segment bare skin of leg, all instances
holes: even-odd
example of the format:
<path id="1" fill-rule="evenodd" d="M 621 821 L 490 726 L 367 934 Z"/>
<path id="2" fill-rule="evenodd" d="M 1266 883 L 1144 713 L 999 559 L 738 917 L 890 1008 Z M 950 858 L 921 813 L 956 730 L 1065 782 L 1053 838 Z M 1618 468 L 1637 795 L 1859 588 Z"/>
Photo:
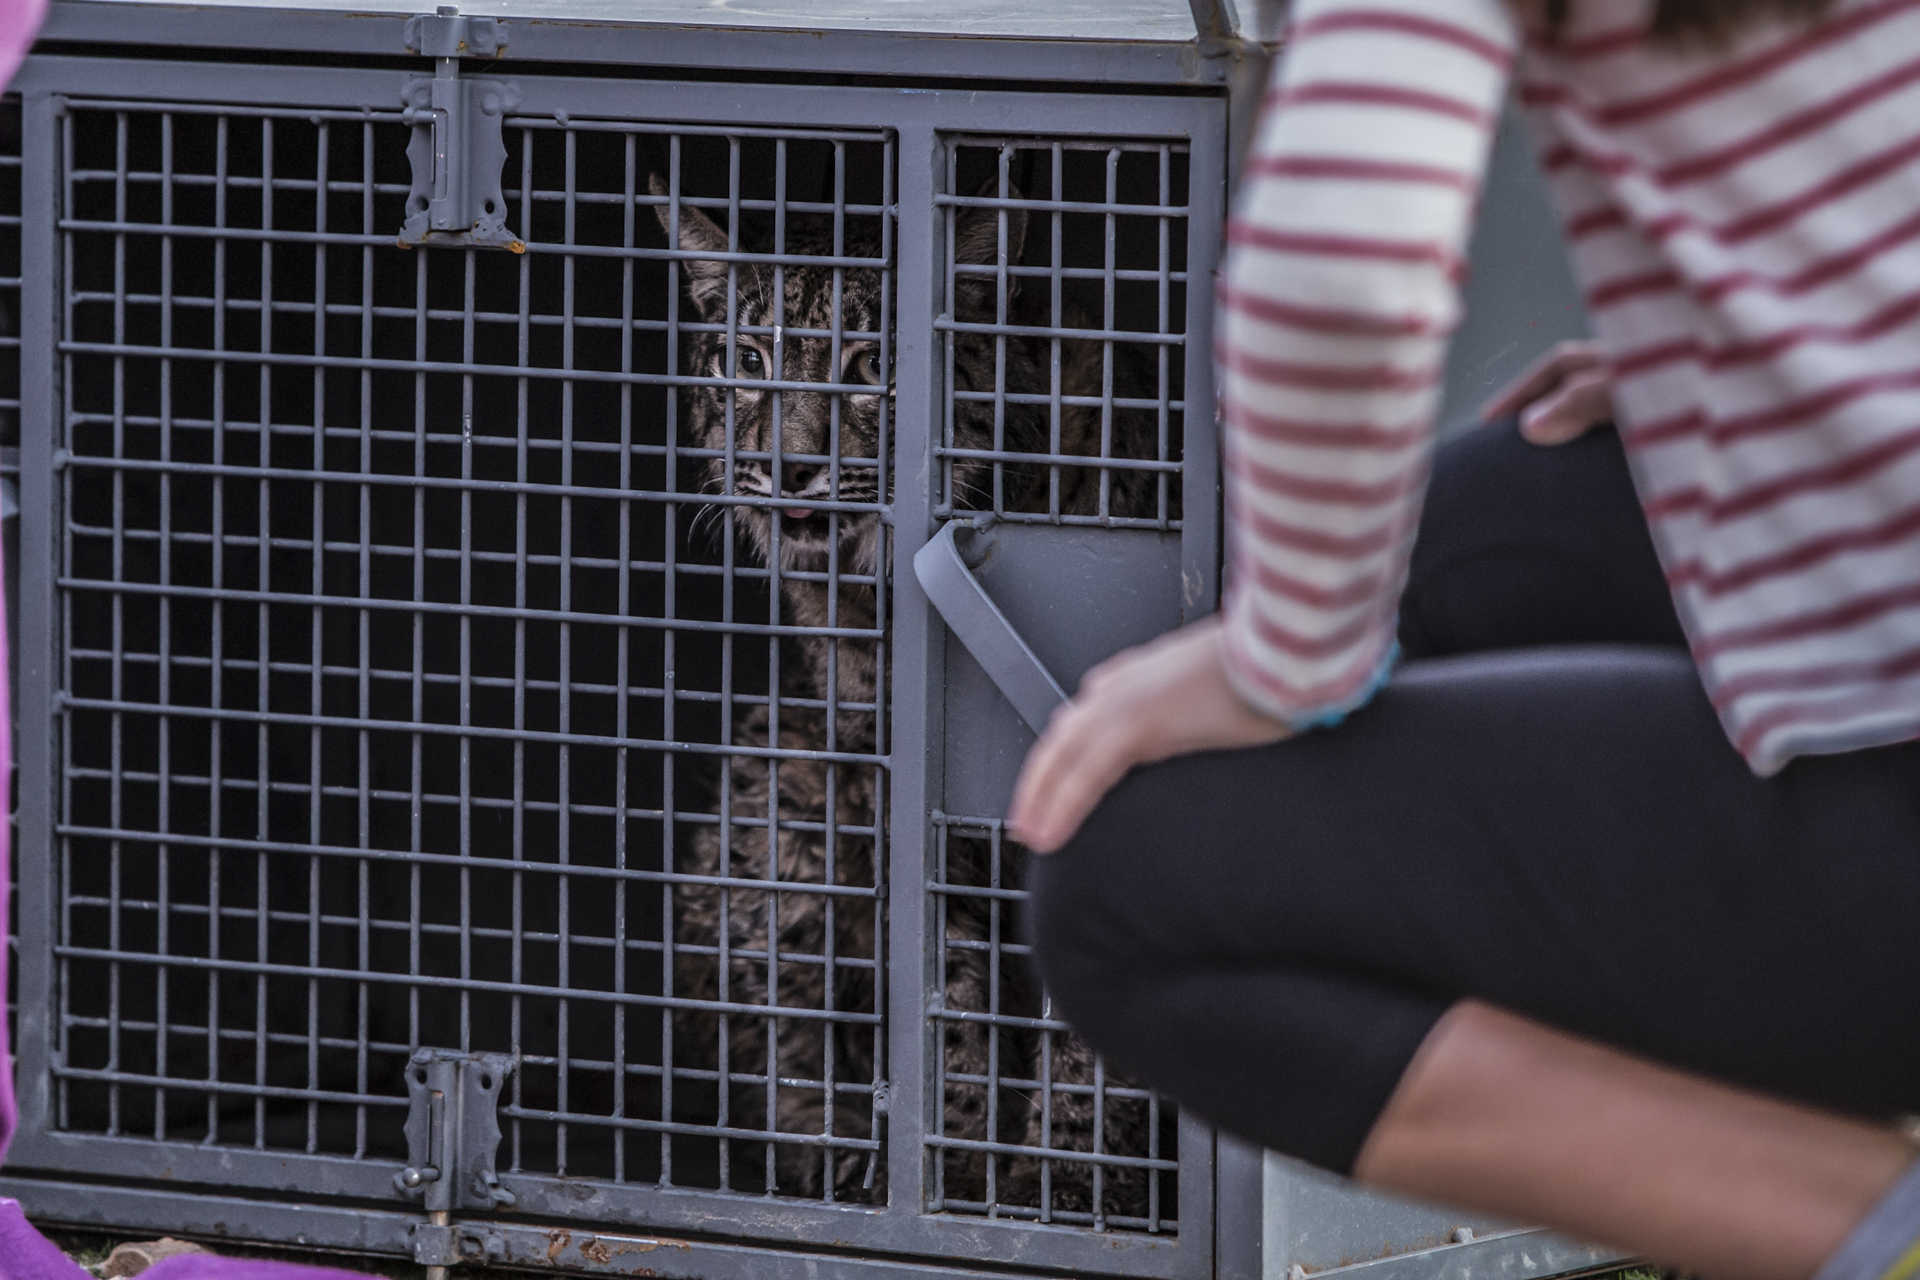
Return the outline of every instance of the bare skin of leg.
<path id="1" fill-rule="evenodd" d="M 1807 1280 L 1916 1158 L 1915 1146 L 1894 1130 L 1783 1102 L 1676 1071 L 1471 1000 L 1455 1005 L 1431 1032 L 1369 1135 L 1355 1168 L 1359 1180 L 1377 1187 L 1551 1226 L 1717 1280 Z"/>

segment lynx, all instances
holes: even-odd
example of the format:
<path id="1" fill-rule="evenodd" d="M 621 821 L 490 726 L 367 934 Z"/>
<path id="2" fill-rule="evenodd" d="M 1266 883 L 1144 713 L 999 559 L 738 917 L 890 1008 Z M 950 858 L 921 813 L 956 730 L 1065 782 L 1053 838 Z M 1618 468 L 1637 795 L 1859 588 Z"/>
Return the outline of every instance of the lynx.
<path id="1" fill-rule="evenodd" d="M 698 376 L 871 387 L 868 393 L 733 388 L 733 466 L 728 468 L 728 389 L 702 386 L 686 394 L 689 445 L 712 453 L 703 479 L 709 492 L 768 499 L 723 517 L 762 564 L 778 565 L 783 621 L 803 627 L 874 628 L 885 547 L 878 513 L 821 511 L 819 503 L 879 501 L 882 411 L 893 391 L 876 340 L 833 341 L 834 270 L 802 265 L 736 264 L 693 257 L 682 262 L 689 299 L 705 324 L 735 327 L 731 367 L 725 332 L 691 335 L 685 371 Z M 777 944 L 777 1004 L 788 1008 L 873 1011 L 878 943 L 874 903 L 864 898 L 692 886 L 678 889 L 676 994 L 748 1005 L 766 1003 L 769 938 Z M 873 828 L 886 819 L 874 769 L 816 761 L 733 756 L 723 786 L 734 832 L 701 827 L 679 869 L 696 876 L 766 877 L 769 799 L 778 818 L 777 877 L 782 882 L 873 886 Z M 768 1063 L 767 1019 L 686 1013 L 675 1032 L 681 1064 L 714 1068 L 723 1049 L 749 1126 L 802 1135 L 827 1132 L 824 1082 L 870 1081 L 874 1062 L 873 1028 L 798 1017 L 775 1020 L 776 1062 Z M 754 706 L 734 726 L 738 745 L 871 753 L 879 740 L 877 648 L 871 641 L 805 636 L 800 669 L 784 671 L 778 710 Z M 1053 1034 L 1050 1064 L 1043 1064 L 1037 1034 L 1000 1034 L 1000 1076 L 1055 1082 L 1049 1147 L 1093 1151 L 1093 1103 L 1094 1055 L 1072 1035 Z M 782 1191 L 855 1197 L 882 1193 L 885 1185 L 863 1152 L 776 1143 L 773 1159 Z M 1066 407 L 1055 447 L 1046 404 L 1005 405 L 1000 448 L 1009 452 L 1099 455 L 1102 429 L 1098 407 Z M 944 1131 L 950 1136 L 1038 1147 L 1046 1140 L 1038 1098 L 1022 1115 L 1002 1101 L 997 1133 L 989 1133 L 984 1088 L 953 1086 L 946 1099 Z M 837 332 L 878 334 L 885 319 L 879 270 L 842 270 Z M 950 1008 L 987 1009 L 988 959 L 982 950 L 951 948 L 945 994 Z M 1008 337 L 1001 357 L 1005 392 L 1045 394 L 1051 386 L 1045 346 Z M 993 208 L 956 211 L 955 261 L 992 264 L 999 253 L 1000 216 Z M 993 391 L 996 377 L 996 337 L 956 335 L 951 374 L 959 390 Z M 1060 388 L 1065 396 L 1099 396 L 1104 376 L 1100 342 L 1063 341 Z M 1110 471 L 1107 514 L 1154 515 L 1158 481 L 1147 471 Z M 952 1024 L 945 1039 L 948 1074 L 986 1076 L 990 1036 L 977 1024 Z M 1008 510 L 1049 510 L 1048 469 L 1005 465 L 1002 498 Z M 979 451 L 994 448 L 994 405 L 960 400 L 953 410 L 953 446 Z M 693 255 L 726 253 L 727 231 L 690 204 L 679 205 L 678 248 Z M 1154 458 L 1154 415 L 1117 412 L 1111 420 L 1111 456 Z M 1102 1137 L 1107 1152 L 1145 1152 L 1144 1110 L 1107 1103 Z M 958 274 L 951 311 L 961 322 L 995 321 L 995 279 Z M 1060 468 L 1058 511 L 1094 515 L 1101 497 L 1097 468 Z M 1050 1179 L 1054 1207 L 1093 1211 L 1088 1166 L 1056 1164 Z M 1039 1162 L 1015 1157 L 998 1173 L 996 1201 L 1038 1203 Z M 986 1198 L 986 1155 L 947 1160 L 946 1196 L 963 1201 Z M 1144 1182 L 1137 1173 L 1105 1171 L 1107 1212 L 1144 1212 Z M 982 904 L 960 897 L 948 905 L 948 938 L 964 942 L 988 936 Z M 989 461 L 955 460 L 949 488 L 963 507 L 992 483 Z M 790 224 L 783 253 L 817 257 L 833 252 L 828 228 Z M 1115 360 L 1116 395 L 1151 395 L 1152 376 L 1131 361 Z M 831 1132 L 861 1139 L 872 1133 L 871 1115 L 838 1102 Z M 1026 1003 L 1010 1012 L 1039 1016 L 1038 993 L 1025 990 L 1026 974 L 1002 974 L 1002 988 Z M 1006 213 L 1007 252 L 1017 263 L 1026 235 L 1025 211 Z M 847 234 L 843 256 L 879 258 L 877 234 Z M 953 841 L 950 858 L 983 858 L 977 842 Z M 780 1087 L 767 1118 L 766 1076 L 807 1085 Z M 715 942 L 725 935 L 730 961 L 722 967 Z M 672 236 L 667 206 L 655 210 Z M 779 475 L 774 475 L 777 400 Z M 836 956 L 831 985 L 823 957 Z"/>

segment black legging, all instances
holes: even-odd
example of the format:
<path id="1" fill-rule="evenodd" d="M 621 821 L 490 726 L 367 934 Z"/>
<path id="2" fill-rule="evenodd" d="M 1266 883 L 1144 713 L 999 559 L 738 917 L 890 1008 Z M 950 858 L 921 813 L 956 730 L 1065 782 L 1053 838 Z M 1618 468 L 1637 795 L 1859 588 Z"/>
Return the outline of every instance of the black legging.
<path id="1" fill-rule="evenodd" d="M 1684 1068 L 1803 1101 L 1875 1116 L 1920 1110 L 1920 743 L 1796 761 L 1773 779 L 1756 779 L 1722 734 L 1687 655 L 1612 431 L 1552 450 L 1525 445 L 1510 426 L 1480 429 L 1440 451 L 1401 615 L 1408 661 L 1376 699 L 1342 724 L 1263 749 L 1194 755 L 1134 771 L 1061 853 L 1032 861 L 1038 962 L 1060 1010 L 1117 1064 L 1228 1131 L 1345 1173 L 1419 1043 L 1449 1004 L 1468 995 Z"/>

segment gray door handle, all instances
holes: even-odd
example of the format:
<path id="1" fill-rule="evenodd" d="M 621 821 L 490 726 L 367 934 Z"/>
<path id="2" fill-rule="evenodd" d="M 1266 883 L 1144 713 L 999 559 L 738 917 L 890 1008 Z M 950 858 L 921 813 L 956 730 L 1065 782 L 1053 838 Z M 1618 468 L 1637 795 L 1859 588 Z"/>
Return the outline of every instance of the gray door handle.
<path id="1" fill-rule="evenodd" d="M 967 563 L 980 535 L 966 522 L 950 521 L 914 556 L 915 575 L 931 603 L 947 625 L 1036 734 L 1043 731 L 1054 708 L 1068 699 L 1065 692 L 977 581 Z"/>

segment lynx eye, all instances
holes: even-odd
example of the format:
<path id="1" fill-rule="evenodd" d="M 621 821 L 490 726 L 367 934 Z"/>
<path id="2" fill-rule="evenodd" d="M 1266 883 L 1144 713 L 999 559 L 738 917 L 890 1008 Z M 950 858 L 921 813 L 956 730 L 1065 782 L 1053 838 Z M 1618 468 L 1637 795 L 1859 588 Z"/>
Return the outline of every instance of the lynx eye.
<path id="1" fill-rule="evenodd" d="M 849 380 L 876 386 L 884 385 L 885 381 L 876 349 L 868 348 L 855 353 L 847 364 Z"/>
<path id="2" fill-rule="evenodd" d="M 766 371 L 765 360 L 758 350 L 743 346 L 737 350 L 736 356 L 738 371 L 738 376 L 756 379 L 765 377 Z"/>

